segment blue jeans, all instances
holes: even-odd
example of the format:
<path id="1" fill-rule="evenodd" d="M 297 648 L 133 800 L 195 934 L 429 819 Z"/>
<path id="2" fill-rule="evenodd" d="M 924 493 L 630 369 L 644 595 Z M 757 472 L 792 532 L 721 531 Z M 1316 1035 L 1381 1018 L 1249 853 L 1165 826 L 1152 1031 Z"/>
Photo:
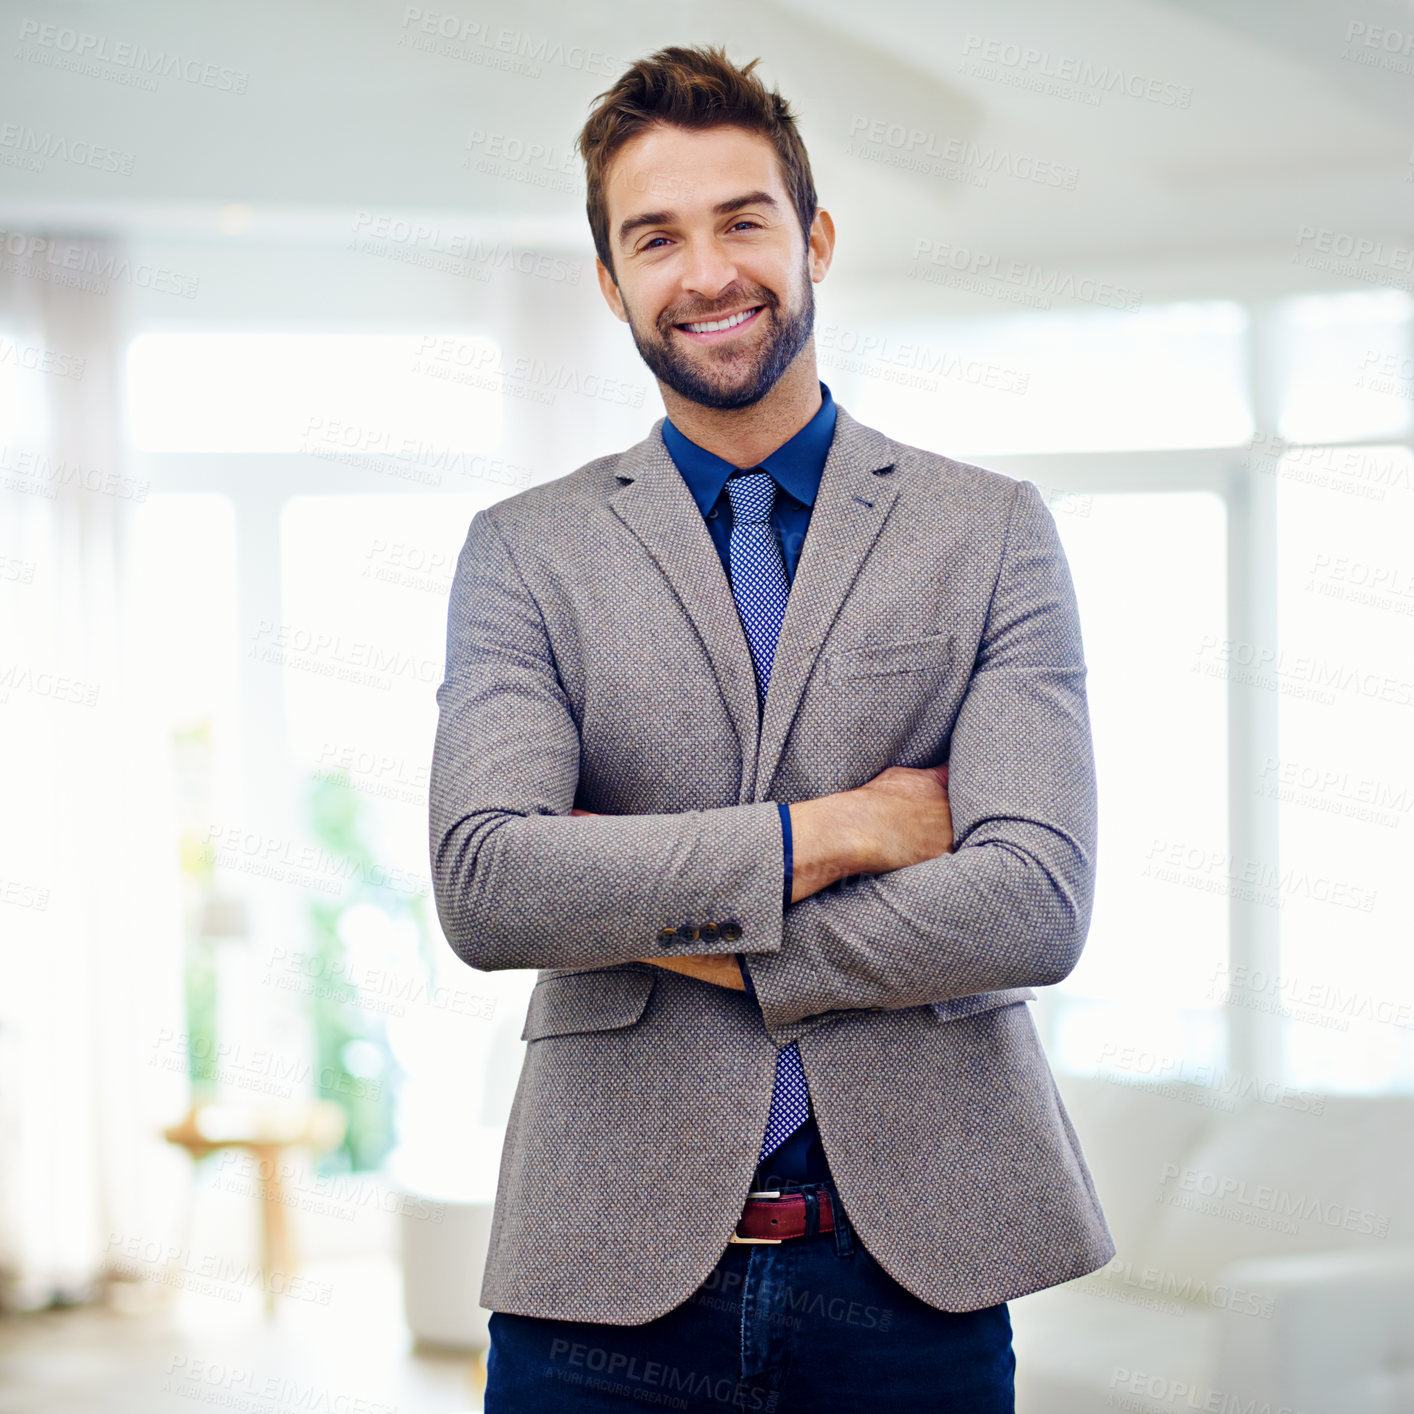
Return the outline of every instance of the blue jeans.
<path id="1" fill-rule="evenodd" d="M 655 1320 L 631 1326 L 540 1318 L 497 1312 L 491 1315 L 485 1414 L 592 1414 L 623 1414 L 637 1407 L 719 1414 L 736 1409 L 767 1414 L 822 1414 L 834 1410 L 954 1414 L 1014 1414 L 1014 1359 L 1009 1311 L 1005 1302 L 965 1313 L 943 1312 L 911 1294 L 884 1271 L 854 1234 L 831 1181 L 828 1185 L 839 1224 L 835 1231 L 772 1245 L 729 1245 L 701 1287 L 679 1305 Z M 777 1184 L 784 1192 L 804 1185 Z"/>

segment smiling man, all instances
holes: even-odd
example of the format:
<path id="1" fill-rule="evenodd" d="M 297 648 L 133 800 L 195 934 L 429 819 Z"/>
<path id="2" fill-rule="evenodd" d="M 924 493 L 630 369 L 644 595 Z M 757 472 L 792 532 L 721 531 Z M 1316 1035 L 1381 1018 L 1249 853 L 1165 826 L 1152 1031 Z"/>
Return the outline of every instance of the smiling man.
<path id="1" fill-rule="evenodd" d="M 1096 804 L 1083 655 L 1073 587 L 1053 520 L 1034 485 L 898 442 L 854 419 L 816 376 L 813 289 L 828 273 L 836 238 L 787 103 L 719 49 L 669 47 L 634 65 L 598 101 L 580 136 L 601 290 L 659 383 L 666 413 L 638 444 L 476 513 L 454 575 L 429 800 L 435 902 L 450 945 L 473 968 L 540 968 L 522 1034 L 528 1046 L 506 1134 L 481 1303 L 492 1310 L 486 1409 L 620 1411 L 628 1400 L 684 1409 L 1012 1411 L 1014 1366 L 1008 1299 L 1096 1271 L 1115 1249 L 1026 1003 L 1076 966 L 1092 909 Z"/>

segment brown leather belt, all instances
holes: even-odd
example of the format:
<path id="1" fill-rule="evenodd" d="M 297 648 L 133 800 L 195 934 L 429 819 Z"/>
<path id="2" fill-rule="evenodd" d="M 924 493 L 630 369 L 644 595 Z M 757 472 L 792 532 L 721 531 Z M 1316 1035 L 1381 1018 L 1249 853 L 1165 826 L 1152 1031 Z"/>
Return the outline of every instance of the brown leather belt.
<path id="1" fill-rule="evenodd" d="M 754 1191 L 749 1194 L 735 1231 L 729 1238 L 730 1243 L 774 1243 L 805 1236 L 807 1231 L 807 1191 L 784 1193 L 771 1191 Z M 818 1202 L 818 1232 L 826 1233 L 834 1231 L 833 1210 L 829 1190 L 823 1186 L 808 1190 Z"/>

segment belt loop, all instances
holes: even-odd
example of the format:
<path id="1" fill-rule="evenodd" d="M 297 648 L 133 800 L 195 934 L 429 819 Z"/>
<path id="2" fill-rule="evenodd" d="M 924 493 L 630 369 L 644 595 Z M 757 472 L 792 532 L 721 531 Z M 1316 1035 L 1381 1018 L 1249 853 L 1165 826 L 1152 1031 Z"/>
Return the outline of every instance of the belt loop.
<path id="1" fill-rule="evenodd" d="M 805 1201 L 805 1230 L 802 1236 L 806 1238 L 817 1236 L 819 1232 L 819 1210 L 818 1189 L 812 1188 L 803 1191 L 802 1195 Z"/>
<path id="2" fill-rule="evenodd" d="M 846 1216 L 836 1185 L 830 1184 L 830 1193 L 834 1227 L 835 1249 L 838 1257 L 852 1257 L 854 1249 L 850 1224 Z"/>

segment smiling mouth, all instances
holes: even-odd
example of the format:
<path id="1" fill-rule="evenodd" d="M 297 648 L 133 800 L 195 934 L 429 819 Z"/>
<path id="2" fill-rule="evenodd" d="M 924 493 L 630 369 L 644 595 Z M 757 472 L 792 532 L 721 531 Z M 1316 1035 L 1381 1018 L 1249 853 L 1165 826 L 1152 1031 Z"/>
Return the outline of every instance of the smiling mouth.
<path id="1" fill-rule="evenodd" d="M 697 338 L 711 338 L 727 334 L 753 321 L 765 306 L 755 306 L 735 314 L 712 320 L 705 320 L 676 324 L 674 327 Z"/>

